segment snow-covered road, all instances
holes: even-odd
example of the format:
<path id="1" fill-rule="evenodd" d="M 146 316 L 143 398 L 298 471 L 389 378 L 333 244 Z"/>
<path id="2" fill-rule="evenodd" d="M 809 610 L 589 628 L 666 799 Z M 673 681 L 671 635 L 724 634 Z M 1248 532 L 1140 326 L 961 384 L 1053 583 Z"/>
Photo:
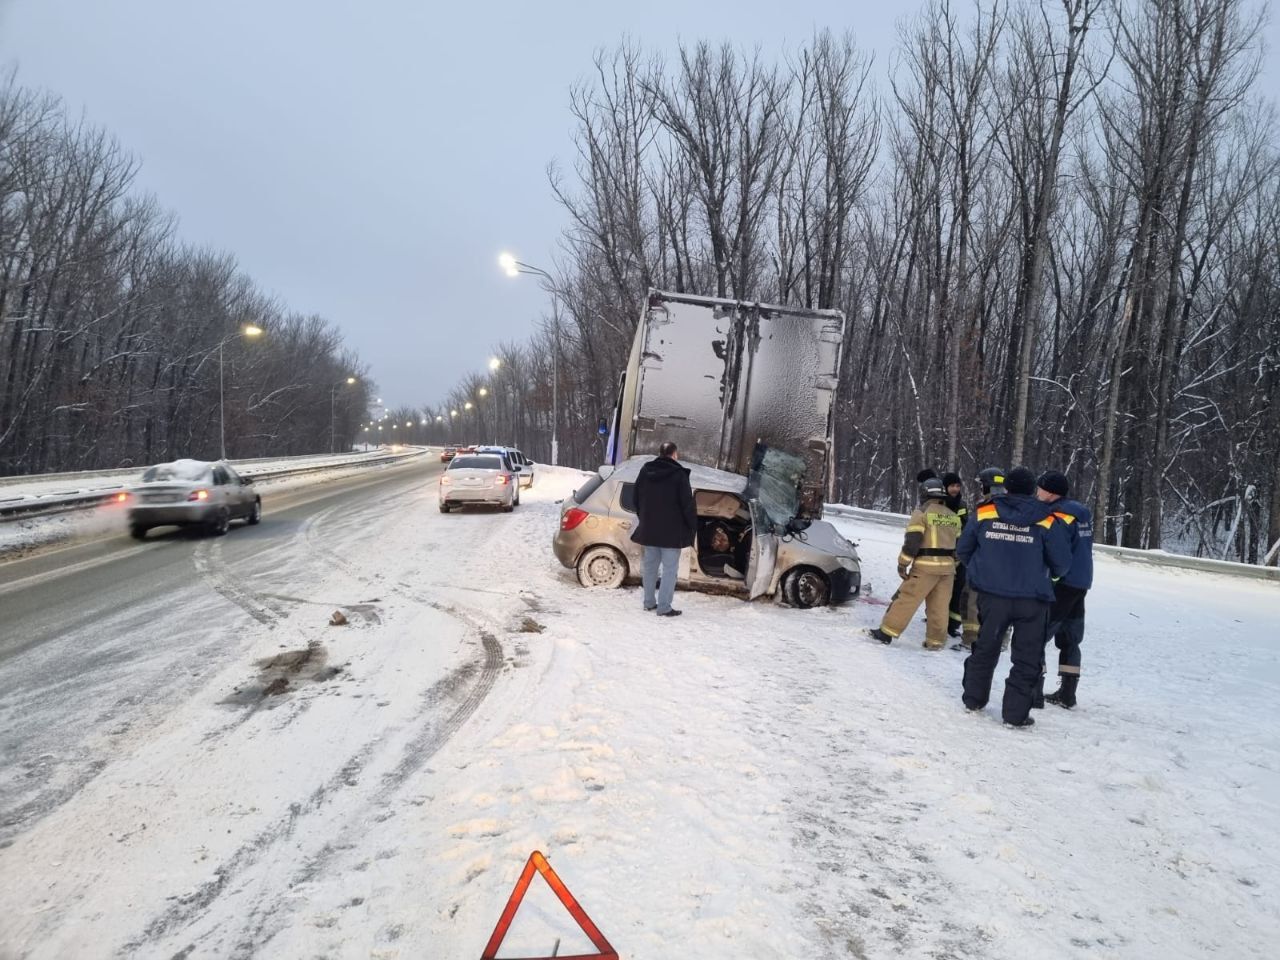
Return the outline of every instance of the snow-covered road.
<path id="1" fill-rule="evenodd" d="M 545 470 L 516 513 L 438 514 L 432 489 L 419 480 L 377 490 L 356 509 L 317 509 L 270 549 L 232 555 L 232 538 L 198 543 L 189 562 L 199 586 L 181 601 L 195 681 L 159 721 L 100 731 L 100 768 L 63 804 L 0 848 L 0 957 L 478 957 L 529 851 L 541 848 L 604 933 L 628 960 L 669 957 L 1270 957 L 1280 928 L 1276 824 L 1280 813 L 1280 646 L 1275 639 L 1280 587 L 1102 562 L 1090 602 L 1080 709 L 1046 711 L 1030 732 L 1002 728 L 996 710 L 969 716 L 958 703 L 962 654 L 920 650 L 920 625 L 889 649 L 865 638 L 894 583 L 895 530 L 842 521 L 839 526 L 860 544 L 872 597 L 841 609 L 802 611 L 682 593 L 683 618 L 665 622 L 641 612 L 637 591 L 587 593 L 549 556 L 558 500 L 577 482 L 571 473 Z M 503 948 L 508 957 L 589 951 L 566 917 L 537 883 Z M 76 700 L 56 688 L 4 708 L 57 722 Z M 120 623 L 101 625 L 118 635 L 84 667 L 106 671 L 133 641 Z M 202 672 L 203 651 L 230 642 L 235 655 Z M 352 614 L 348 627 L 325 626 L 338 605 Z M 309 649 L 302 663 L 269 663 L 272 656 Z M 260 695 L 283 676 L 291 683 L 281 696 Z M 158 606 L 132 614 L 167 622 Z"/>

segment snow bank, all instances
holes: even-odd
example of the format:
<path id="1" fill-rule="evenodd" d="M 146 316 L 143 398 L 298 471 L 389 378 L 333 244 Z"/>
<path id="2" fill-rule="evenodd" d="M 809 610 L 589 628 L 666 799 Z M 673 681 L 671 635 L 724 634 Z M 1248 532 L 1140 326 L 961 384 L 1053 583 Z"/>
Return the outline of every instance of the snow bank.
<path id="1" fill-rule="evenodd" d="M 439 515 L 429 485 L 356 516 L 319 515 L 299 542 L 330 545 L 321 574 L 288 553 L 259 558 L 239 573 L 271 596 L 321 602 L 337 594 L 377 600 L 381 618 L 337 639 L 355 677 L 350 695 L 295 695 L 230 727 L 223 700 L 237 672 L 221 673 L 157 734 L 130 739 L 94 783 L 0 854 L 0 956 L 227 955 L 366 957 L 478 956 L 531 849 L 541 849 L 600 928 L 627 960 L 827 957 L 1270 958 L 1280 929 L 1280 862 L 1274 825 L 1280 817 L 1280 648 L 1275 642 L 1277 587 L 1100 561 L 1089 608 L 1079 709 L 1042 711 L 1033 730 L 1003 728 L 996 706 L 971 716 L 959 704 L 962 653 L 922 651 L 920 623 L 889 648 L 866 638 L 894 588 L 899 533 L 885 526 L 836 521 L 862 551 L 869 596 L 843 608 L 806 611 L 681 592 L 682 618 L 662 621 L 642 611 L 638 590 L 587 592 L 549 556 L 558 501 L 585 475 L 544 466 L 514 515 L 478 510 Z M 527 956 L 587 946 L 538 880 L 503 953 Z M 272 628 L 246 629 L 242 643 L 258 657 L 310 627 L 319 608 L 301 605 Z M 475 653 L 482 642 L 500 646 L 500 671 L 481 695 Z M 468 703 L 475 710 L 449 733 L 450 719 Z"/>

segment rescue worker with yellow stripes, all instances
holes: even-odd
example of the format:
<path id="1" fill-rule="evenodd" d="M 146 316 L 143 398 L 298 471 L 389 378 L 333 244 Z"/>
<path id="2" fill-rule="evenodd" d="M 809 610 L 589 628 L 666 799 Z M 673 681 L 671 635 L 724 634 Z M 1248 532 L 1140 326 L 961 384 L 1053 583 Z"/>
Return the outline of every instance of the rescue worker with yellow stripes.
<path id="1" fill-rule="evenodd" d="M 938 650 L 945 647 L 949 604 L 955 572 L 955 547 L 961 528 L 960 518 L 947 505 L 945 488 L 939 479 L 932 477 L 921 483 L 922 503 L 908 518 L 903 547 L 898 558 L 898 574 L 904 580 L 878 628 L 868 631 L 873 638 L 887 645 L 902 634 L 923 601 L 927 618 L 925 649 Z"/>

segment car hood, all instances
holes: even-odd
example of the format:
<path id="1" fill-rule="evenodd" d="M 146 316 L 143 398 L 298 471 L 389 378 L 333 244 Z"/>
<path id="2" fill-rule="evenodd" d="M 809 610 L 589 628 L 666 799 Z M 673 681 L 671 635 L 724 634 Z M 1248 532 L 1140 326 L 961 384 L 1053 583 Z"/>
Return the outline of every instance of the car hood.
<path id="1" fill-rule="evenodd" d="M 827 521 L 815 520 L 798 535 L 808 547 L 828 553 L 833 556 L 859 560 L 855 545 L 841 535 L 833 525 Z"/>

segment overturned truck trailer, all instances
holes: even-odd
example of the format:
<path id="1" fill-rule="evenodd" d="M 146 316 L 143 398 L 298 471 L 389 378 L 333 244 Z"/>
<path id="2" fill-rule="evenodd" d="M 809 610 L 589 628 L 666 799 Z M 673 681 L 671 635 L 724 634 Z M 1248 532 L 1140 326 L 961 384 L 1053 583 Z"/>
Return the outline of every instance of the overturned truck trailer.
<path id="1" fill-rule="evenodd" d="M 832 414 L 837 388 L 845 318 L 839 311 L 804 309 L 656 291 L 650 291 L 621 383 L 610 436 L 608 461 L 615 464 L 636 454 L 653 454 L 665 439 L 677 442 L 683 459 L 743 475 L 749 475 L 757 443 L 801 457 L 806 467 L 800 480 L 801 516 L 819 517 L 831 477 Z"/>

